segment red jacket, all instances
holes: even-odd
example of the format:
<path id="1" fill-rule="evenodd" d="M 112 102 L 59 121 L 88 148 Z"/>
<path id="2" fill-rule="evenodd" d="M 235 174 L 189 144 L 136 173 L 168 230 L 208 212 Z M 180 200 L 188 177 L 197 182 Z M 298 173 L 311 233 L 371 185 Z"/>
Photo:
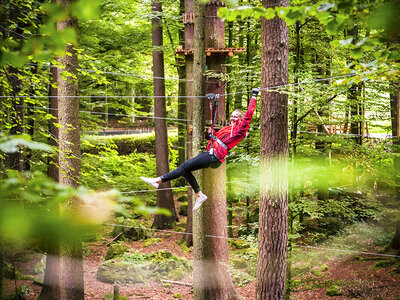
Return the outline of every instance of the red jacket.
<path id="1" fill-rule="evenodd" d="M 256 107 L 256 98 L 252 97 L 250 101 L 248 108 L 243 118 L 239 124 L 235 126 L 228 126 L 221 128 L 217 133 L 216 131 L 215 136 L 223 142 L 227 146 L 228 150 L 227 150 L 215 141 L 211 139 L 209 141 L 206 149 L 210 151 L 211 142 L 213 142 L 214 153 L 221 162 L 223 162 L 229 150 L 230 150 L 236 146 L 240 140 L 242 140 L 246 135 Z"/>

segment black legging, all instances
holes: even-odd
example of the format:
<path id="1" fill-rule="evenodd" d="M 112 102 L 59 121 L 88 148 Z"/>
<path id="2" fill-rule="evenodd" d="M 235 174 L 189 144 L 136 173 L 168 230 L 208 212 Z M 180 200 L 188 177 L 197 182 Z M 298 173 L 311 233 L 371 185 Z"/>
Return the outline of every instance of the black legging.
<path id="1" fill-rule="evenodd" d="M 218 167 L 221 163 L 214 155 L 210 155 L 208 152 L 204 152 L 191 159 L 184 162 L 176 169 L 160 177 L 163 182 L 169 181 L 177 178 L 182 176 L 186 179 L 193 189 L 196 194 L 201 190 L 194 176 L 191 172 L 197 170 L 209 167 L 214 167 L 212 168 Z"/>

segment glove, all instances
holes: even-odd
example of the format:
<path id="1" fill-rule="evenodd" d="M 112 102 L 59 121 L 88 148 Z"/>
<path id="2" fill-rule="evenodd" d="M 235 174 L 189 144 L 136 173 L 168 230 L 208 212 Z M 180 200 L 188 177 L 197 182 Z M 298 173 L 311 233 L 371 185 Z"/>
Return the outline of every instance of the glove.
<path id="1" fill-rule="evenodd" d="M 256 98 L 260 90 L 259 88 L 253 88 L 252 91 L 252 97 L 255 98 Z"/>

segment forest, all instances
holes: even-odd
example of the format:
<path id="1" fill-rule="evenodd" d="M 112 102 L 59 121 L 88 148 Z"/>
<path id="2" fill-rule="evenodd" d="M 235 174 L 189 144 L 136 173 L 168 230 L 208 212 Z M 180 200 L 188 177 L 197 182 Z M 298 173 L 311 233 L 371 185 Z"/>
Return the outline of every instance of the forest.
<path id="1" fill-rule="evenodd" d="M 0 0 L 0 299 L 337 299 L 400 299 L 400 0 L 291 0 L 142 0 Z M 193 173 L 206 200 L 198 207 L 199 192 L 186 172 L 178 178 L 151 186 L 140 178 L 156 178 L 187 165 L 188 160 L 196 158 L 222 144 L 212 137 L 230 129 L 230 142 L 241 127 L 246 128 L 223 156 L 215 149 L 218 168 L 209 164 Z M 244 114 L 236 125 L 231 119 L 239 108 Z"/>

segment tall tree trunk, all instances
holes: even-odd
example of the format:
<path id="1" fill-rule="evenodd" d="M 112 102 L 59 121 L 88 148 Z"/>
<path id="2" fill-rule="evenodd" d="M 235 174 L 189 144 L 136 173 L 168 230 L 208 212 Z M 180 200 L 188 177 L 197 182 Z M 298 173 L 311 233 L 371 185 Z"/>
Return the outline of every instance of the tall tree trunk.
<path id="1" fill-rule="evenodd" d="M 348 97 L 349 102 L 350 106 L 350 133 L 354 135 L 354 139 L 358 144 L 362 145 L 361 130 L 361 123 L 360 119 L 361 111 L 361 90 L 362 86 L 359 82 L 358 84 L 354 84 L 350 87 Z M 357 26 L 356 26 L 347 32 L 353 39 L 352 44 L 357 44 L 358 40 L 359 31 Z M 354 59 L 350 58 L 351 63 Z"/>
<path id="2" fill-rule="evenodd" d="M 259 248 L 257 271 L 257 281 L 256 298 L 260 300 L 271 299 L 285 299 L 287 251 L 288 175 L 288 154 L 287 95 L 276 92 L 263 92 L 261 96 L 261 122 L 260 155 L 260 195 Z M 261 77 L 261 88 L 288 84 L 288 28 L 284 21 L 276 16 L 273 20 L 262 19 L 262 44 Z M 288 6 L 288 0 L 273 1 L 269 0 L 263 0 L 263 7 Z"/>
<path id="3" fill-rule="evenodd" d="M 33 139 L 34 133 L 34 113 L 32 108 L 30 104 L 26 109 L 27 128 L 27 132 Z M 24 170 L 30 171 L 31 170 L 32 160 L 31 162 L 32 156 L 32 150 L 28 149 L 26 153 L 26 158 L 24 161 Z M 36 75 L 38 71 L 38 66 L 34 64 L 34 65 L 31 66 L 31 73 L 32 75 Z M 30 90 L 29 92 L 31 96 L 34 96 L 35 92 L 35 88 L 32 82 L 31 83 Z"/>
<path id="4" fill-rule="evenodd" d="M 236 90 L 237 92 L 234 97 L 234 108 L 237 109 L 241 109 L 242 107 L 242 100 L 243 94 L 241 93 L 244 89 L 244 84 L 242 84 L 242 80 L 240 78 L 240 83 L 236 85 Z M 244 37 L 242 32 L 245 26 L 245 22 L 243 20 L 239 20 L 238 23 L 238 47 L 243 47 L 244 43 Z M 239 65 L 243 66 L 245 64 L 246 58 L 246 54 L 242 53 L 238 54 Z"/>
<path id="5" fill-rule="evenodd" d="M 229 77 L 232 68 L 230 64 L 232 63 L 232 60 L 229 56 L 227 59 L 226 73 L 229 75 L 225 78 L 229 78 L 226 82 L 226 94 L 227 92 L 225 107 L 226 116 L 225 114 L 226 119 L 229 119 L 230 115 L 230 106 L 232 99 L 231 90 L 233 89 L 231 88 L 232 84 Z M 232 46 L 233 39 L 232 35 L 233 28 L 233 24 L 232 22 L 228 22 L 227 26 L 228 36 L 228 48 L 231 48 Z"/>
<path id="6" fill-rule="evenodd" d="M 205 5 L 199 0 L 194 0 L 194 14 L 195 18 L 193 46 L 193 99 L 192 103 L 193 107 L 193 121 L 192 152 L 193 156 L 199 155 L 204 139 L 204 111 L 203 98 L 205 94 L 205 69 L 206 65 L 205 46 Z M 205 237 L 204 210 L 200 208 L 197 212 L 193 213 L 193 240 L 194 262 L 193 277 L 194 299 L 206 299 L 203 284 L 205 282 L 204 275 L 206 269 L 203 261 L 205 245 Z M 202 177 L 195 175 L 199 182 L 202 187 Z"/>
<path id="7" fill-rule="evenodd" d="M 400 153 L 400 83 L 395 84 L 397 85 L 395 91 L 390 94 L 391 114 L 392 126 L 393 148 L 393 152 L 397 154 Z M 395 193 L 396 201 L 400 204 L 400 157 L 396 155 L 393 159 L 393 165 L 395 173 Z M 396 249 L 400 249 L 400 220 L 398 220 L 396 224 L 396 230 L 395 235 L 392 241 L 392 248 Z"/>
<path id="8" fill-rule="evenodd" d="M 187 246 L 193 245 L 193 210 L 192 212 L 193 204 L 193 198 L 194 194 L 192 188 L 188 188 L 188 206 L 187 223 L 185 231 L 187 233 L 184 237 L 184 240 Z M 197 101 L 192 101 L 193 97 L 190 101 L 187 101 L 186 108 L 186 115 L 188 120 L 189 118 L 187 129 L 187 159 L 193 158 L 192 151 L 193 122 L 191 122 L 193 113 L 193 103 Z M 193 71 L 193 63 L 194 59 L 192 55 L 186 55 L 186 62 L 185 66 L 186 70 L 186 95 L 190 96 L 194 96 L 193 83 L 194 78 Z M 194 35 L 194 22 L 187 22 L 185 25 L 185 49 L 193 49 Z M 193 14 L 193 10 L 194 0 L 185 0 L 185 11 L 186 15 Z"/>
<path id="9" fill-rule="evenodd" d="M 55 240 L 48 239 L 46 243 L 47 250 L 46 257 L 46 266 L 44 275 L 43 286 L 40 295 L 40 299 L 46 300 L 59 299 L 61 295 L 60 284 L 60 248 L 59 239 Z M 49 113 L 54 117 L 49 121 L 50 140 L 50 144 L 58 148 L 58 142 L 59 138 L 58 129 L 54 124 L 59 122 L 58 117 L 58 98 L 57 100 L 58 89 L 49 84 L 49 105 L 50 109 Z M 59 167 L 58 152 L 50 160 L 48 166 L 48 176 L 56 182 L 59 182 Z M 51 83 L 56 84 L 59 69 L 50 65 Z M 53 215 L 58 215 L 58 211 L 57 208 Z"/>
<path id="10" fill-rule="evenodd" d="M 182 164 L 186 159 L 186 136 L 187 128 L 185 125 L 184 121 L 178 121 L 178 165 Z M 186 96 L 186 75 L 185 60 L 182 56 L 178 56 L 176 62 L 177 62 L 178 76 L 180 80 L 178 90 L 178 95 L 182 96 Z M 186 99 L 182 98 L 178 98 L 178 119 L 186 119 Z M 185 34 L 184 29 L 180 28 L 179 31 L 179 45 L 182 45 L 185 49 Z M 183 15 L 185 11 L 185 0 L 180 0 L 179 15 Z"/>
<path id="11" fill-rule="evenodd" d="M 196 221 L 195 225 L 195 234 L 197 231 L 197 224 L 200 223 L 198 235 L 194 242 L 195 260 L 195 299 L 237 299 L 237 295 L 231 278 L 228 271 L 227 267 L 229 259 L 227 238 L 212 238 L 209 236 L 214 236 L 227 237 L 227 215 L 226 192 L 226 166 L 225 161 L 219 168 L 215 169 L 207 168 L 203 170 L 203 192 L 208 196 L 207 200 L 199 210 L 194 213 Z M 206 6 L 205 37 L 205 46 L 208 48 L 225 48 L 225 27 L 223 21 L 217 17 L 218 8 L 222 4 L 218 1 L 212 1 Z M 208 71 L 217 74 L 222 74 L 225 72 L 224 67 L 224 56 L 212 55 L 207 57 L 207 65 Z M 219 81 L 214 78 L 208 78 L 206 88 L 206 93 L 225 94 L 225 90 L 222 86 Z M 225 120 L 225 97 L 220 97 L 219 102 L 219 110 L 217 114 L 217 120 Z M 196 13 L 195 34 L 196 38 L 196 26 L 201 26 L 198 22 L 197 14 Z M 197 243 L 197 237 L 201 242 Z M 199 47 L 200 52 L 203 47 Z"/>
<path id="12" fill-rule="evenodd" d="M 169 172 L 169 157 L 168 136 L 166 119 L 165 83 L 164 79 L 164 57 L 162 48 L 163 46 L 163 34 L 161 14 L 162 14 L 162 6 L 160 0 L 155 0 L 152 4 L 152 10 L 153 14 L 152 21 L 152 35 L 153 57 L 154 91 L 154 101 L 155 127 L 156 137 L 155 141 L 156 145 L 156 154 L 157 176 L 160 176 Z M 167 182 L 160 184 L 161 189 L 166 189 L 157 191 L 157 206 L 161 208 L 166 208 L 171 212 L 171 216 L 161 215 L 159 214 L 154 217 L 153 227 L 160 229 L 171 228 L 176 219 L 176 212 L 171 187 L 171 182 Z"/>
<path id="13" fill-rule="evenodd" d="M 252 90 L 253 84 L 253 79 L 250 79 L 250 73 L 251 73 L 249 69 L 250 65 L 251 55 L 251 44 L 250 25 L 250 20 L 247 20 L 246 23 L 247 30 L 246 35 L 246 66 L 248 70 L 246 76 L 246 90 L 248 91 Z M 246 94 L 247 98 L 247 105 L 249 105 L 251 97 L 250 93 L 248 93 Z"/>
<path id="14" fill-rule="evenodd" d="M 19 70 L 13 67 L 9 67 L 8 70 L 9 72 L 8 79 L 11 85 L 14 99 L 12 106 L 12 127 L 10 131 L 11 135 L 17 135 L 25 133 L 24 119 L 24 98 L 18 97 L 18 95 L 21 90 L 21 81 L 18 77 Z M 9 154 L 9 167 L 18 171 L 21 172 L 23 171 L 23 150 L 19 149 L 17 152 Z"/>
<path id="15" fill-rule="evenodd" d="M 59 165 L 60 169 L 58 182 L 78 188 L 81 168 L 80 139 L 79 100 L 68 97 L 78 95 L 78 86 L 76 80 L 72 76 L 65 79 L 60 75 L 64 70 L 77 76 L 78 59 L 75 45 L 68 44 L 65 51 L 67 54 L 58 60 L 65 68 L 57 71 L 58 95 L 58 118 L 59 124 L 62 128 L 59 132 Z M 83 257 L 82 242 L 80 238 L 76 238 L 72 240 L 63 242 L 61 249 L 62 256 L 61 291 L 61 299 L 84 299 L 83 262 Z M 70 28 L 77 30 L 77 20 L 71 16 L 66 19 L 57 22 L 57 30 L 61 31 Z M 76 199 L 70 199 L 67 204 L 67 212 L 74 216 L 76 208 Z M 58 3 L 65 7 L 71 6 L 72 0 L 59 0 Z"/>
<path id="16" fill-rule="evenodd" d="M 178 84 L 178 96 L 186 96 L 186 73 L 185 60 L 182 55 L 176 54 L 175 57 L 175 62 L 179 79 Z M 178 121 L 178 141 L 177 145 L 178 149 L 178 165 L 181 165 L 186 159 L 186 136 L 187 130 L 186 125 L 184 121 Z M 177 119 L 186 119 L 186 100 L 182 97 L 178 97 L 178 108 Z M 179 48 L 185 49 L 185 32 L 183 28 L 179 28 L 178 33 L 178 42 Z M 185 9 L 185 0 L 179 0 L 179 16 L 184 15 Z M 167 31 L 173 50 L 175 47 L 172 36 L 170 31 L 167 27 Z M 184 178 L 180 178 L 182 182 L 184 182 Z"/>

